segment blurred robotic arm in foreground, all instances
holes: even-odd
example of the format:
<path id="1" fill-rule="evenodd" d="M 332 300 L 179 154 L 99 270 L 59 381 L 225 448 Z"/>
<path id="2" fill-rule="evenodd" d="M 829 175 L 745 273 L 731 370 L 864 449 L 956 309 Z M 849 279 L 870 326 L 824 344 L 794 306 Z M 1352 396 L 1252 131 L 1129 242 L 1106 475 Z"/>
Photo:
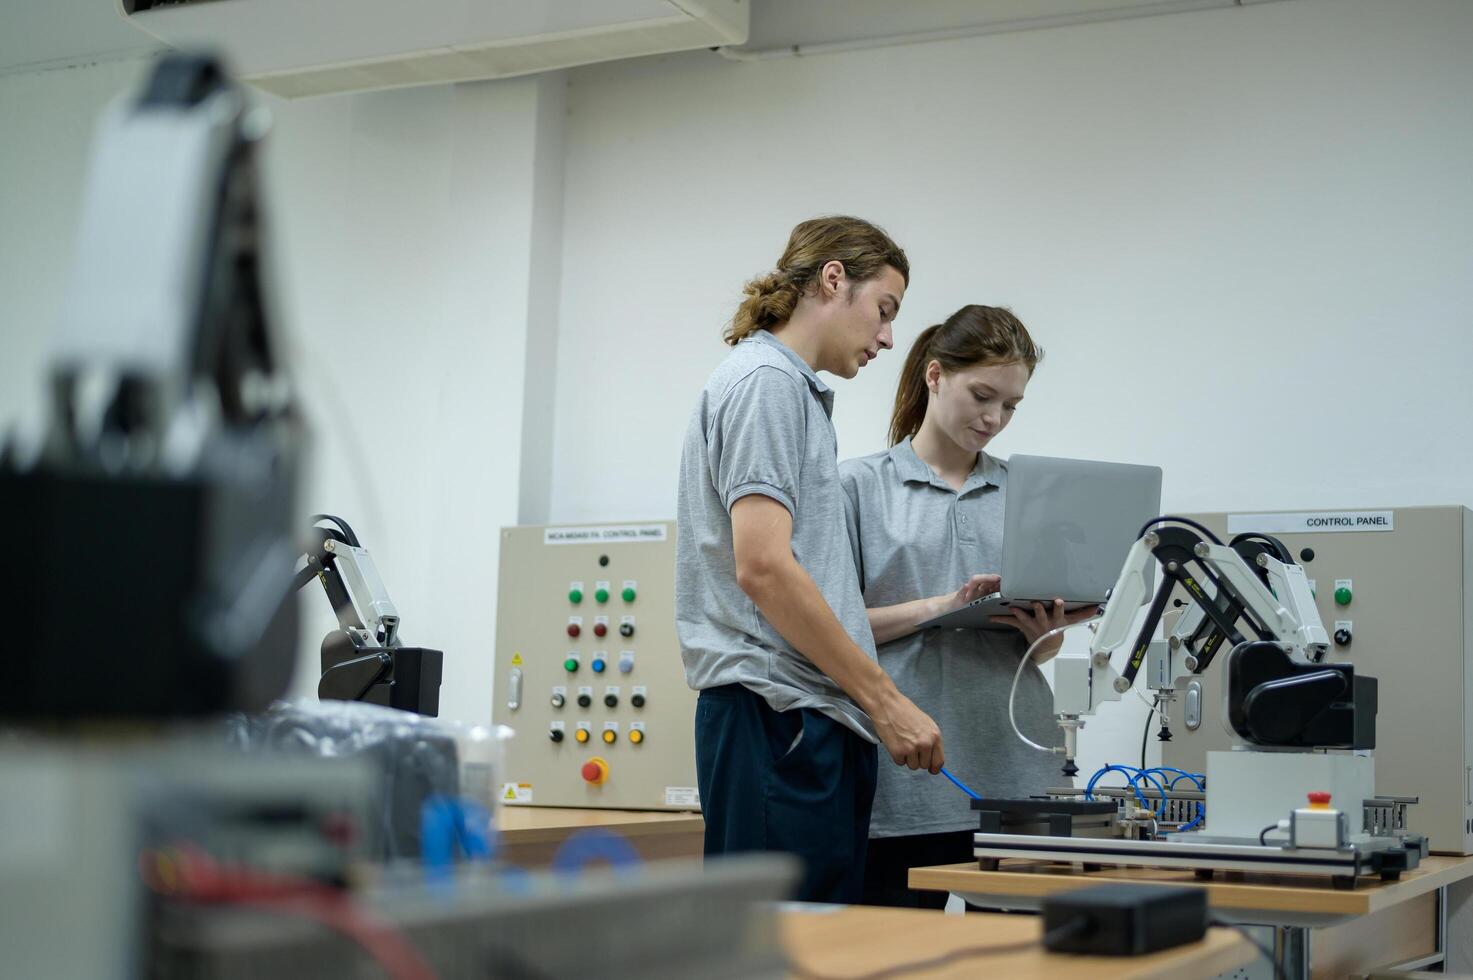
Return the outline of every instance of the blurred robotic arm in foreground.
<path id="1" fill-rule="evenodd" d="M 18 519 L 0 583 L 10 602 L 11 669 L 0 689 L 0 715 L 24 717 L 176 717 L 261 708 L 287 690 L 296 657 L 295 605 L 290 596 L 295 498 L 303 432 L 278 353 L 262 282 L 262 231 L 256 189 L 256 146 L 267 126 L 211 58 L 172 55 L 162 59 L 140 97 L 113 106 L 97 130 L 80 220 L 78 248 L 49 360 L 43 427 L 12 439 L 0 450 L 0 509 Z"/>

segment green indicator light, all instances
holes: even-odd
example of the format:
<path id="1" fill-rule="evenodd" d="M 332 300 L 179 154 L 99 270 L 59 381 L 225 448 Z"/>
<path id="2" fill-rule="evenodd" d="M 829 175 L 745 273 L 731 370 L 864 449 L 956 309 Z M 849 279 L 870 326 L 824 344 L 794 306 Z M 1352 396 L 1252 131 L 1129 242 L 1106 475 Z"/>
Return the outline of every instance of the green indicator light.
<path id="1" fill-rule="evenodd" d="M 1352 600 L 1352 590 L 1348 587 L 1343 586 L 1335 589 L 1334 597 L 1336 604 L 1343 606 L 1349 604 Z"/>
<path id="2" fill-rule="evenodd" d="M 622 597 L 625 602 L 628 603 L 635 601 L 636 595 L 636 590 L 631 586 L 629 587 L 625 587 L 622 592 Z"/>
<path id="3" fill-rule="evenodd" d="M 564 662 L 564 670 L 571 673 L 578 671 L 579 662 L 577 658 L 569 657 Z"/>
<path id="4" fill-rule="evenodd" d="M 595 598 L 598 603 L 602 604 L 607 602 L 609 598 L 609 591 L 605 588 L 598 588 L 595 593 Z"/>
<path id="5" fill-rule="evenodd" d="M 583 594 L 581 590 L 576 588 L 571 590 L 568 594 L 569 601 L 573 604 L 580 604 L 583 599 Z"/>

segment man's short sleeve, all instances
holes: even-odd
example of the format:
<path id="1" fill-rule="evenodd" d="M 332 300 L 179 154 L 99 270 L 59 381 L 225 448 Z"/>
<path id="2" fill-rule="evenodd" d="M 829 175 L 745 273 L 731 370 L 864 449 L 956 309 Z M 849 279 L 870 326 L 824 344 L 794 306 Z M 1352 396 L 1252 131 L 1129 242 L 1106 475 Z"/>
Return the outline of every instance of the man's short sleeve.
<path id="1" fill-rule="evenodd" d="M 706 435 L 712 483 L 728 512 L 738 499 L 751 494 L 761 494 L 777 500 L 796 516 L 799 481 L 805 449 L 807 386 L 773 366 L 758 367 L 731 387 L 714 412 Z"/>

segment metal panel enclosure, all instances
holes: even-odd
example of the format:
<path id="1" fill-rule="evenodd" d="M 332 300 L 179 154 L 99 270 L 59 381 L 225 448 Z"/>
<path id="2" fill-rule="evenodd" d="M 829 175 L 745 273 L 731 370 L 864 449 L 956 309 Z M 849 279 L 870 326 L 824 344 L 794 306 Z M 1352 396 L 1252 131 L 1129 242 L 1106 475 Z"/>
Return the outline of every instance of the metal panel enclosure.
<path id="1" fill-rule="evenodd" d="M 503 805 L 699 810 L 695 776 L 694 719 L 696 693 L 687 686 L 674 627 L 674 522 L 632 522 L 628 524 L 504 527 L 501 539 L 493 721 L 513 727 L 518 735 L 508 743 L 499 795 Z"/>

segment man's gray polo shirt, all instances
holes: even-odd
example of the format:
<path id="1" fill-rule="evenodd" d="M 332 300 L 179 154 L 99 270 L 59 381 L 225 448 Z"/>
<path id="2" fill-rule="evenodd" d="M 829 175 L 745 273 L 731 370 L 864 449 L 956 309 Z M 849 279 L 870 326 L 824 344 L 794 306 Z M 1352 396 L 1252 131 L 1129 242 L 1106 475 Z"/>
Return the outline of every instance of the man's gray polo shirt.
<path id="1" fill-rule="evenodd" d="M 1007 467 L 984 452 L 958 493 L 945 483 L 916 455 L 908 438 L 889 450 L 842 463 L 839 468 L 849 510 L 849 531 L 867 606 L 885 606 L 955 591 L 972 575 L 1000 570 Z M 1049 787 L 1070 784 L 1060 773 L 1060 758 L 1028 748 L 1013 734 L 1007 715 L 1007 695 L 1026 644 L 1020 632 L 930 629 L 886 643 L 879 650 L 879 662 L 900 689 L 941 727 L 948 770 L 986 798 L 1016 798 L 1039 794 Z M 881 766 L 872 817 L 872 838 L 977 829 L 967 798 L 947 780 L 896 766 Z M 1016 704 L 1019 727 L 1039 744 L 1058 745 L 1063 740 L 1052 716 L 1052 693 L 1037 666 L 1029 666 L 1020 680 Z"/>
<path id="2" fill-rule="evenodd" d="M 753 690 L 778 712 L 807 706 L 832 717 L 873 743 L 878 741 L 869 717 L 828 677 L 784 640 L 737 584 L 729 508 L 747 494 L 762 494 L 780 502 L 793 514 L 792 552 L 817 586 L 847 633 L 872 660 L 876 655 L 847 533 L 844 496 L 839 484 L 835 435 L 831 419 L 833 393 L 801 358 L 764 329 L 736 344 L 707 382 L 691 418 L 683 448 L 677 512 L 676 621 L 688 684 L 698 690 L 735 683 Z"/>

